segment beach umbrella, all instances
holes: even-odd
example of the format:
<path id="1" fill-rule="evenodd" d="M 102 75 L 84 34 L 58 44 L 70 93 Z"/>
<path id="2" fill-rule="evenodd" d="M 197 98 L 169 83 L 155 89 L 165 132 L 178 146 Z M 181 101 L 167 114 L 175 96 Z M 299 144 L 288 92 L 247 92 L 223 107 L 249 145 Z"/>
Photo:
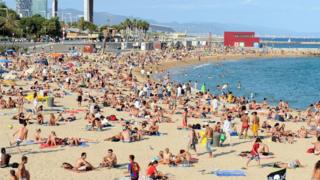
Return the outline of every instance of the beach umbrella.
<path id="1" fill-rule="evenodd" d="M 0 59 L 0 63 L 12 63 L 12 61 L 7 59 Z"/>
<path id="2" fill-rule="evenodd" d="M 9 72 L 5 70 L 0 68 L 0 74 L 8 73 Z"/>
<path id="3" fill-rule="evenodd" d="M 206 92 L 206 86 L 204 82 L 201 87 L 201 92 L 204 93 Z"/>
<path id="4" fill-rule="evenodd" d="M 6 50 L 7 53 L 11 53 L 16 52 L 16 51 L 12 49 L 10 49 Z"/>

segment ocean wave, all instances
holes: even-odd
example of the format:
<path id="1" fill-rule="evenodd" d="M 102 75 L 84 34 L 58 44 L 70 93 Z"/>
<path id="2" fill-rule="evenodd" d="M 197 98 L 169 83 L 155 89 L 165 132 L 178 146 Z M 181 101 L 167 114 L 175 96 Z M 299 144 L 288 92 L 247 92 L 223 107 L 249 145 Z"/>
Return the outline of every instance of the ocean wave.
<path id="1" fill-rule="evenodd" d="M 193 67 L 193 69 L 197 69 L 211 65 L 212 64 L 207 63 L 205 64 L 203 64 Z"/>

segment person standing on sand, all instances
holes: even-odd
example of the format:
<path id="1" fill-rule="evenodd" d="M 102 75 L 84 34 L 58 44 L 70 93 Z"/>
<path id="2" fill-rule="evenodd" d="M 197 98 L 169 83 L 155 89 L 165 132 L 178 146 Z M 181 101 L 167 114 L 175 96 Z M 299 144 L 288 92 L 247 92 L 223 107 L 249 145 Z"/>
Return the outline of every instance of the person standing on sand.
<path id="1" fill-rule="evenodd" d="M 16 143 L 17 146 L 19 146 L 23 141 L 27 139 L 28 131 L 27 127 L 26 129 L 27 124 L 25 121 L 22 125 L 22 127 L 18 128 L 20 129 L 16 131 L 13 135 L 14 138 L 18 133 L 18 135 L 16 141 L 12 142 L 10 142 L 10 146 L 11 146 Z"/>
<path id="2" fill-rule="evenodd" d="M 223 131 L 226 135 L 228 141 L 228 145 L 231 146 L 232 146 L 231 131 L 232 133 L 232 122 L 231 124 L 232 118 L 230 114 L 229 116 L 228 114 L 227 119 L 225 119 L 223 126 Z"/>
<path id="3" fill-rule="evenodd" d="M 252 120 L 252 127 L 253 137 L 256 138 L 258 137 L 258 133 L 260 125 L 260 121 L 258 115 L 257 117 L 257 112 L 253 112 L 252 115 L 253 115 Z"/>
<path id="4" fill-rule="evenodd" d="M 138 180 L 139 178 L 140 167 L 138 163 L 134 161 L 135 157 L 134 155 L 129 155 L 129 161 L 130 161 L 128 165 L 128 171 L 130 174 L 130 179 L 133 180 Z"/>
<path id="5" fill-rule="evenodd" d="M 206 149 L 209 155 L 209 158 L 212 158 L 213 157 L 212 152 L 213 136 L 213 130 L 210 126 L 209 128 L 209 124 L 207 122 L 205 125 L 205 135 L 202 137 L 207 139 L 206 144 Z M 202 141 L 201 139 L 200 143 Z"/>
<path id="6" fill-rule="evenodd" d="M 25 164 L 27 164 L 28 160 L 29 159 L 25 156 L 22 156 L 21 163 L 19 164 L 17 173 L 20 180 L 30 180 L 30 174 L 28 170 L 26 170 Z"/>
<path id="7" fill-rule="evenodd" d="M 182 121 L 182 128 L 187 128 L 188 127 L 187 124 L 188 110 L 189 109 L 185 108 L 184 109 Z"/>
<path id="8" fill-rule="evenodd" d="M 241 125 L 241 132 L 239 138 L 243 138 L 244 136 L 245 140 L 247 138 L 247 134 L 249 127 L 249 122 L 250 120 L 248 116 L 248 111 L 244 111 L 246 112 L 241 116 L 242 127 Z"/>

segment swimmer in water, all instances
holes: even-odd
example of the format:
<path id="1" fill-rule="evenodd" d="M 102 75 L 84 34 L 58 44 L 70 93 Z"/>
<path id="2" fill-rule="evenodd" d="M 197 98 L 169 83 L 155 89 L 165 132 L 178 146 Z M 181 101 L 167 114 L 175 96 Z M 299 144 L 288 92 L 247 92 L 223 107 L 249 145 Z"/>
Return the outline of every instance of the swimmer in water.
<path id="1" fill-rule="evenodd" d="M 241 89 L 241 83 L 242 82 L 238 81 L 237 88 L 240 89 Z"/>

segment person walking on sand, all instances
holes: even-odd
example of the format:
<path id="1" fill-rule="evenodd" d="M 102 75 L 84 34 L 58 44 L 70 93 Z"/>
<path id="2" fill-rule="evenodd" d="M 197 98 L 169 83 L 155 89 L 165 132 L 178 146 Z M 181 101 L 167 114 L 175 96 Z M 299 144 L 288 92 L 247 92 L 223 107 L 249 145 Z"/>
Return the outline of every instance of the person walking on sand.
<path id="1" fill-rule="evenodd" d="M 195 151 L 196 154 L 197 152 L 196 146 L 198 143 L 198 137 L 196 132 L 195 129 L 191 128 L 193 127 L 189 125 L 189 130 L 190 128 L 188 136 L 188 148 L 187 148 L 189 152 L 190 149 Z"/>
<path id="2" fill-rule="evenodd" d="M 257 161 L 259 166 L 260 166 L 260 158 L 259 153 L 258 151 L 262 142 L 260 138 L 257 138 L 255 141 L 255 142 L 250 153 L 250 157 L 251 156 L 249 160 L 248 160 L 246 164 L 246 168 L 248 168 L 249 164 L 252 160 L 256 160 Z"/>
<path id="3" fill-rule="evenodd" d="M 25 139 L 26 141 L 28 134 L 28 129 L 26 128 L 27 124 L 25 121 L 22 125 L 23 126 L 19 128 L 13 135 L 14 138 L 17 134 L 17 138 L 14 142 L 10 142 L 10 146 L 13 146 L 15 143 L 18 147 Z"/>

